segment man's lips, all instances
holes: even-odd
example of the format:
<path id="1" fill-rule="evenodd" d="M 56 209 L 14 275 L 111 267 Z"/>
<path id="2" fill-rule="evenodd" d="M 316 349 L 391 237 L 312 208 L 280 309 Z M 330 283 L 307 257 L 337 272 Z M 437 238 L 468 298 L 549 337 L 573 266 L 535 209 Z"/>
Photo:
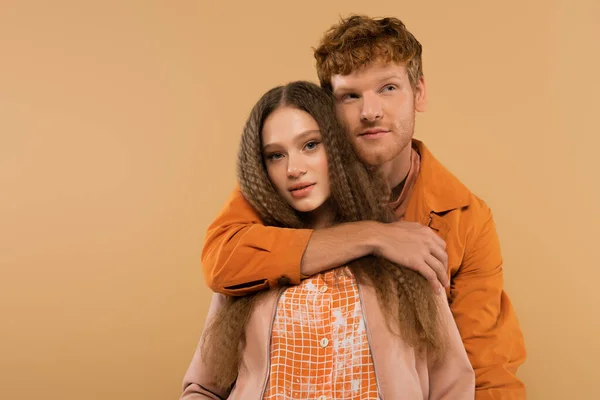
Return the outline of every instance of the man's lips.
<path id="1" fill-rule="evenodd" d="M 389 130 L 381 128 L 369 128 L 364 130 L 357 136 L 362 137 L 369 139 L 373 139 L 381 137 L 385 135 L 389 132 Z"/>

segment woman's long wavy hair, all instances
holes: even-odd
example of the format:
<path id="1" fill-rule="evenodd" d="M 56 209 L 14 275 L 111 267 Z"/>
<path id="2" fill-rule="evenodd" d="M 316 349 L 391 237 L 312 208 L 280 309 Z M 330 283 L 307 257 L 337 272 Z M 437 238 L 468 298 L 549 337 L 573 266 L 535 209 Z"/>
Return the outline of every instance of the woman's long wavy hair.
<path id="1" fill-rule="evenodd" d="M 305 111 L 315 119 L 320 129 L 322 140 L 327 156 L 331 195 L 329 200 L 333 214 L 333 224 L 366 220 L 391 222 L 396 219 L 390 205 L 390 190 L 384 178 L 377 168 L 367 167 L 358 159 L 344 130 L 336 119 L 334 100 L 328 92 L 313 83 L 298 81 L 274 88 L 265 93 L 253 108 L 244 128 L 238 153 L 237 176 L 242 194 L 256 210 L 265 225 L 292 228 L 307 228 L 308 218 L 295 210 L 279 196 L 268 178 L 262 150 L 262 130 L 264 122 L 271 113 L 281 107 L 291 107 Z M 367 256 L 348 263 L 349 268 L 359 283 L 369 285 L 375 289 L 379 303 L 388 318 L 388 328 L 419 352 L 426 351 L 428 357 L 437 358 L 443 356 L 446 344 L 446 330 L 441 321 L 435 295 L 429 283 L 418 273 L 375 256 Z M 243 297 L 228 297 L 225 304 L 207 326 L 201 347 L 205 360 L 212 366 L 215 384 L 224 389 L 230 388 L 236 379 L 245 342 L 245 328 L 255 304 L 267 292 L 263 292 Z"/>

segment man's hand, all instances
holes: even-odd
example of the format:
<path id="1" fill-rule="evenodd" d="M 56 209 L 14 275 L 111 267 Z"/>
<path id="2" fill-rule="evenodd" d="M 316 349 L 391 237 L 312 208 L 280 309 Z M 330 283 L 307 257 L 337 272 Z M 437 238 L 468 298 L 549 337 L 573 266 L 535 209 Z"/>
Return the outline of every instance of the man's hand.
<path id="1" fill-rule="evenodd" d="M 431 229 L 418 223 L 401 221 L 390 223 L 377 223 L 376 233 L 372 235 L 374 254 L 397 264 L 402 265 L 423 275 L 431 284 L 438 293 L 442 291 L 442 285 L 445 287 L 449 286 L 449 279 L 447 274 L 448 258 L 446 251 L 446 243 Z"/>

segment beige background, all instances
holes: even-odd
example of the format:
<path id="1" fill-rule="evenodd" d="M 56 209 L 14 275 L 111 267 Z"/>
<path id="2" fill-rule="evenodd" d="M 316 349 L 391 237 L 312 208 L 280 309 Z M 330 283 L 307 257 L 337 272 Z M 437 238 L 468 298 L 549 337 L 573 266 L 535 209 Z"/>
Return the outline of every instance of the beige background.
<path id="1" fill-rule="evenodd" d="M 424 67 L 430 95 L 430 110 L 418 118 L 417 137 L 424 140 L 439 158 L 494 209 L 505 259 L 506 287 L 518 312 L 530 357 L 518 375 L 527 383 L 530 399 L 600 399 L 598 359 L 600 355 L 598 241 L 600 231 L 599 144 L 600 3 L 596 0 L 408 2 L 388 1 L 217 2 L 199 1 L 0 1 L 0 398 L 15 400 L 175 399 L 200 333 L 209 298 L 199 262 L 204 231 L 234 185 L 237 142 L 250 107 L 264 91 L 277 84 L 296 79 L 316 80 L 311 50 L 325 29 L 349 12 L 400 16 L 424 45 Z"/>

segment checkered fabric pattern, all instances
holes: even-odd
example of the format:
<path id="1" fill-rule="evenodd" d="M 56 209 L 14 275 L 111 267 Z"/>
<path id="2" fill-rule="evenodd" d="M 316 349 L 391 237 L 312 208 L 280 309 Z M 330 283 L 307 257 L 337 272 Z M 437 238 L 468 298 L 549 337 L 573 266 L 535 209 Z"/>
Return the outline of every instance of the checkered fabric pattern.
<path id="1" fill-rule="evenodd" d="M 318 400 L 349 399 L 364 400 L 378 398 L 376 379 L 371 355 L 365 330 L 363 315 L 356 282 L 348 268 L 339 268 L 304 280 L 300 285 L 288 288 L 280 298 L 272 331 L 270 375 L 264 399 L 274 400 L 293 399 L 314 399 Z"/>

